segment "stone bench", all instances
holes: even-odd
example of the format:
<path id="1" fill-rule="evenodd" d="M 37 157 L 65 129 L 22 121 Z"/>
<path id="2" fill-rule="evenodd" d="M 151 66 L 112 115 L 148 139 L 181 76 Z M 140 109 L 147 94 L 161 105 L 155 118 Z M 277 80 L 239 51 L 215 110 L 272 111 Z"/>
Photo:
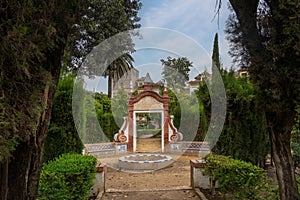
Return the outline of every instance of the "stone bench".
<path id="1" fill-rule="evenodd" d="M 170 146 L 170 151 L 175 153 L 178 152 L 189 154 L 189 153 L 194 154 L 196 153 L 200 155 L 206 155 L 210 153 L 210 151 L 209 146 L 207 142 L 195 142 L 184 141 L 180 142 L 174 142 L 169 144 Z"/>
<path id="2" fill-rule="evenodd" d="M 209 151 L 209 147 L 206 143 L 202 143 L 196 142 L 198 143 L 192 142 L 190 143 L 182 143 L 181 146 L 181 150 L 184 151 L 193 151 L 191 152 L 195 151 L 199 152 L 200 151 L 208 151 L 209 153 L 210 149 Z"/>
<path id="3" fill-rule="evenodd" d="M 85 147 L 88 154 L 91 153 L 116 153 L 116 151 L 115 144 L 113 143 L 97 143 L 95 144 L 86 144 Z"/>

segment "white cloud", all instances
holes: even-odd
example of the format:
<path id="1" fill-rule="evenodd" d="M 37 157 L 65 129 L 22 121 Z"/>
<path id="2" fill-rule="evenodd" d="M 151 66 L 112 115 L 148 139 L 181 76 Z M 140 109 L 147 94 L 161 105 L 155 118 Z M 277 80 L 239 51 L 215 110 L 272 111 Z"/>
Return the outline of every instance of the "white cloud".
<path id="1" fill-rule="evenodd" d="M 213 43 L 214 33 L 219 32 L 219 40 L 220 52 L 224 66 L 231 66 L 231 59 L 228 54 L 228 42 L 224 38 L 225 22 L 229 13 L 227 6 L 223 3 L 219 21 L 220 25 L 218 28 L 217 18 L 212 22 L 214 15 L 215 5 L 215 1 L 211 0 L 188 0 L 184 1 L 180 0 L 153 0 L 150 4 L 150 0 L 143 0 L 145 5 L 142 11 L 141 20 L 142 27 L 157 27 L 173 29 L 183 33 L 187 35 L 196 41 L 201 45 L 211 54 Z M 174 46 L 177 45 L 176 40 L 170 40 L 169 43 Z"/>
<path id="2" fill-rule="evenodd" d="M 137 52 L 133 54 L 136 66 L 140 71 L 140 75 L 144 76 L 148 71 L 155 81 L 161 80 L 161 64 L 160 59 L 164 59 L 168 56 L 176 57 L 183 56 L 188 57 L 193 63 L 195 67 L 190 73 L 190 79 L 192 79 L 205 68 L 209 69 L 211 66 L 211 61 L 210 59 L 213 47 L 214 33 L 219 32 L 219 45 L 221 61 L 227 69 L 231 66 L 232 59 L 228 56 L 229 45 L 225 38 L 223 30 L 225 27 L 225 22 L 228 15 L 228 11 L 226 6 L 223 2 L 221 13 L 220 11 L 220 25 L 218 28 L 217 19 L 212 22 L 214 16 L 215 0 L 141 0 L 144 5 L 141 11 L 141 21 L 142 27 L 156 27 L 167 28 L 173 30 L 178 31 L 178 34 L 169 34 L 167 30 L 164 34 L 152 34 L 152 40 L 148 40 L 148 44 L 143 44 L 143 46 L 157 46 L 158 42 L 161 49 L 157 48 L 145 50 L 137 50 Z M 107 89 L 107 80 L 103 78 L 99 79 L 91 80 L 87 80 L 87 89 L 100 91 L 106 93 Z M 179 36 L 185 33 L 185 37 L 190 37 L 190 40 L 183 40 Z M 204 48 L 194 46 L 193 40 Z M 146 33 L 151 35 L 151 31 Z"/>
<path id="3" fill-rule="evenodd" d="M 168 0 L 170 1 L 165 1 L 161 4 L 151 8 L 144 8 L 144 13 L 142 16 L 142 25 L 147 26 L 167 27 L 181 31 L 191 33 L 193 32 L 197 33 L 201 32 L 206 33 L 209 31 L 216 30 L 218 27 L 216 21 L 212 22 L 211 21 L 214 15 L 214 11 L 215 1 L 209 0 L 189 0 L 185 1 L 179 0 Z"/>
<path id="4" fill-rule="evenodd" d="M 160 59 L 166 59 L 167 56 L 176 57 L 186 57 L 193 62 L 194 70 L 192 70 L 190 74 L 190 78 L 192 79 L 198 74 L 202 72 L 207 68 L 210 72 L 211 62 L 211 57 L 207 50 L 204 48 L 192 38 L 187 35 L 180 32 L 169 29 L 155 28 L 143 28 L 139 30 L 142 36 L 143 34 L 143 39 L 141 40 L 134 38 L 133 39 L 136 45 L 136 49 L 137 51 L 134 55 L 137 66 L 146 64 L 147 68 L 142 68 L 151 74 L 154 69 L 154 62 L 161 66 Z"/>

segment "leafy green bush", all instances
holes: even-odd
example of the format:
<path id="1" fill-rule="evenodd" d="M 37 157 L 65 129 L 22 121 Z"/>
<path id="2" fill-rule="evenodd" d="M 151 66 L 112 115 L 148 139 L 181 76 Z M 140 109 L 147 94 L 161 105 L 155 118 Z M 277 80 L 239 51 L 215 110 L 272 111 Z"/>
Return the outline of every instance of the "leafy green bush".
<path id="1" fill-rule="evenodd" d="M 64 154 L 54 160 L 43 166 L 40 180 L 38 192 L 38 200 L 55 200 L 59 199 L 70 200 L 82 200 L 87 199 L 89 195 L 90 189 L 93 185 L 93 179 L 95 178 L 96 166 L 97 158 L 90 156 L 84 156 L 80 154 Z"/>
<path id="2" fill-rule="evenodd" d="M 207 164 L 205 168 L 205 173 L 210 176 L 213 180 L 218 181 L 221 192 L 226 193 L 231 193 L 235 198 L 242 199 L 273 199 L 273 196 L 269 188 L 268 180 L 266 172 L 262 169 L 247 162 L 233 159 L 229 157 L 219 155 L 215 155 L 211 154 L 206 157 L 207 161 Z"/>
<path id="3" fill-rule="evenodd" d="M 92 142 L 99 141 L 97 142 L 102 142 L 106 140 L 105 138 L 100 138 L 104 136 L 100 135 L 104 135 L 110 140 L 108 141 L 113 141 L 113 137 L 115 133 L 117 133 L 123 122 L 123 119 L 124 115 L 119 116 L 118 121 L 121 125 L 119 127 L 115 119 L 115 118 L 114 114 L 111 109 L 112 101 L 107 95 L 103 94 L 96 93 L 95 95 L 95 99 L 93 100 L 95 104 L 95 109 L 98 121 L 99 124 L 104 134 L 100 134 L 98 137 L 95 133 L 96 128 L 92 127 L 87 127 L 87 135 L 90 139 L 86 143 Z M 93 111 L 87 109 L 87 121 L 91 121 L 94 115 Z M 98 122 L 92 122 L 94 123 L 90 123 L 88 124 L 93 125 Z"/>
<path id="4" fill-rule="evenodd" d="M 291 143 L 292 155 L 295 167 L 299 167 L 300 165 L 300 143 L 292 142 Z"/>
<path id="5" fill-rule="evenodd" d="M 72 107 L 72 98 L 74 82 L 75 77 L 71 74 L 69 74 L 62 70 L 62 75 L 61 75 L 55 95 L 53 104 L 50 124 L 48 133 L 46 138 L 43 155 L 43 162 L 45 163 L 65 153 L 81 153 L 83 148 L 82 142 L 77 132 L 73 118 Z"/>

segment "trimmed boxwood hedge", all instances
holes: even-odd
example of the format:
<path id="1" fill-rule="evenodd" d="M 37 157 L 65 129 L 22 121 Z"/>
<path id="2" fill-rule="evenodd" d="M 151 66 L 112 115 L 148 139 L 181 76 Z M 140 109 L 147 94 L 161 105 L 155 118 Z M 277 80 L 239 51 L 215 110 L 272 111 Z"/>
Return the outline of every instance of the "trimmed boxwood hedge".
<path id="1" fill-rule="evenodd" d="M 275 199 L 276 195 L 272 192 L 272 188 L 270 188 L 269 183 L 270 179 L 268 178 L 265 170 L 252 164 L 248 162 L 243 161 L 234 159 L 230 157 L 219 155 L 210 154 L 206 158 L 207 162 L 205 168 L 205 174 L 211 177 L 214 181 L 218 181 L 219 185 L 219 189 L 224 193 L 229 193 L 233 195 L 233 198 L 244 199 Z"/>
<path id="2" fill-rule="evenodd" d="M 59 199 L 70 200 L 84 200 L 88 198 L 90 193 L 90 189 L 93 185 L 93 181 L 95 177 L 96 173 L 96 167 L 97 159 L 92 156 L 86 156 L 79 154 L 63 154 L 63 155 L 43 166 L 38 190 L 38 199 L 41 200 L 55 200 Z"/>

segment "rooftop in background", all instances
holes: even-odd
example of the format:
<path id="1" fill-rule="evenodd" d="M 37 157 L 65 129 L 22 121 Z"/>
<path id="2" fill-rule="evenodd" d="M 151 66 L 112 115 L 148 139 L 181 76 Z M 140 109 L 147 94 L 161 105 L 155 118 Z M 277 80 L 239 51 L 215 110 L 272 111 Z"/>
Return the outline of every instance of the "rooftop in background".
<path id="1" fill-rule="evenodd" d="M 134 68 L 128 72 L 120 79 L 116 82 L 113 83 L 113 92 L 112 97 L 116 96 L 117 95 L 119 90 L 124 89 L 127 94 L 128 94 L 132 91 L 138 90 L 138 92 L 143 90 L 144 86 L 147 85 L 151 85 L 153 89 L 153 91 L 159 92 L 160 88 L 164 86 L 163 85 L 162 81 L 157 81 L 159 82 L 154 83 L 149 73 L 146 74 L 146 76 L 142 77 L 139 78 L 139 71 L 136 69 Z"/>

